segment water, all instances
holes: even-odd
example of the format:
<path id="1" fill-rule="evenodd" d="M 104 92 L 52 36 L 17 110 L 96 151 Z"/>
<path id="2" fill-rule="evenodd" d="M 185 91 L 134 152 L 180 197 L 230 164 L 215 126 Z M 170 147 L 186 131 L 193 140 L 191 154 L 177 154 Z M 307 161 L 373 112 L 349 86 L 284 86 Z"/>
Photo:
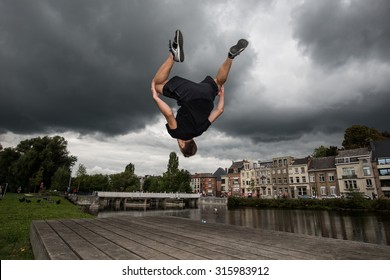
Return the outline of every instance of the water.
<path id="1" fill-rule="evenodd" d="M 111 211 L 99 212 L 98 217 L 109 217 L 121 215 L 134 216 L 158 216 L 162 215 L 183 217 L 198 221 L 201 223 L 217 223 L 235 225 L 239 226 L 297 233 L 322 237 L 349 240 L 386 245 L 390 245 L 390 213 L 352 212 L 322 211 L 300 210 L 270 209 L 244 209 L 228 210 L 226 206 L 200 205 L 198 209 L 172 210 L 122 211 Z"/>

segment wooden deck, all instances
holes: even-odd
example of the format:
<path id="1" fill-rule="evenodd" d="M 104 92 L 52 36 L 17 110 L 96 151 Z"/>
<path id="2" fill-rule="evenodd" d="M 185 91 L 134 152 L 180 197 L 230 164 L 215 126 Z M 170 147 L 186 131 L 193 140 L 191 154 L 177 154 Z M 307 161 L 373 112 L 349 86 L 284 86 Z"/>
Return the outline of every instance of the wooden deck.
<path id="1" fill-rule="evenodd" d="M 253 260 L 288 260 L 292 259 L 325 260 L 333 259 L 352 260 L 360 259 L 371 260 L 390 259 L 390 246 L 384 246 L 373 244 L 303 235 L 283 232 L 241 227 L 219 224 L 203 223 L 189 219 L 163 216 L 165 217 L 127 217 L 61 220 L 33 221 L 30 230 L 30 239 L 35 257 L 37 259 L 71 260 L 82 259 L 96 260 L 105 259 L 130 260 L 145 259 L 170 260 L 168 259 L 193 260 L 211 259 L 218 260 L 240 259 Z"/>

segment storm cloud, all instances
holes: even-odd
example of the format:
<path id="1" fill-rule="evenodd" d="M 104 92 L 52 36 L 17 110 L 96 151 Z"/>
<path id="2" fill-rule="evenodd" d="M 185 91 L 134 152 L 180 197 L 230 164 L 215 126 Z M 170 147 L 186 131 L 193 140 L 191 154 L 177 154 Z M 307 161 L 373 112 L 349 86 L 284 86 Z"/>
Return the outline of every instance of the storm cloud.
<path id="1" fill-rule="evenodd" d="M 15 144 L 12 140 L 36 135 L 62 133 L 68 136 L 72 149 L 86 161 L 91 162 L 89 168 L 97 170 L 118 169 L 119 160 L 124 167 L 127 160 L 142 165 L 143 173 L 153 173 L 170 151 L 177 150 L 176 144 L 165 131 L 163 118 L 151 98 L 150 83 L 156 71 L 168 54 L 168 41 L 173 37 L 175 29 L 181 29 L 184 35 L 185 62 L 174 66 L 172 73 L 200 82 L 206 75 L 215 75 L 220 65 L 226 57 L 229 47 L 242 37 L 250 41 L 248 49 L 235 59 L 225 90 L 226 101 L 224 113 L 213 126 L 198 139 L 198 157 L 182 160 L 191 172 L 204 166 L 205 157 L 211 165 L 242 158 L 267 159 L 280 154 L 306 155 L 320 144 L 341 146 L 343 130 L 354 124 L 365 125 L 389 132 L 390 105 L 390 2 L 385 0 L 236 1 L 124 0 L 113 1 L 97 0 L 74 1 L 52 0 L 0 0 L 0 142 L 5 146 Z M 83 140 L 96 149 L 105 148 L 101 161 L 84 152 L 88 149 Z M 111 153 L 117 160 L 104 163 L 109 157 L 108 151 L 121 151 Z M 170 100 L 165 100 L 174 108 L 176 104 Z M 130 151 L 146 151 L 142 155 Z M 151 161 L 156 167 L 150 169 Z"/>

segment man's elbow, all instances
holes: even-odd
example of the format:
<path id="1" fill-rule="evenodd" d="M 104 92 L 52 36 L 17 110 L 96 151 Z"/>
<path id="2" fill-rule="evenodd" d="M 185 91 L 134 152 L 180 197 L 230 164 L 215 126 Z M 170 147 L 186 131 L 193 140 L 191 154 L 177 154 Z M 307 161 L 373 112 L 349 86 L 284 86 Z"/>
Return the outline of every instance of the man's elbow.
<path id="1" fill-rule="evenodd" d="M 224 107 L 220 107 L 222 108 L 218 108 L 217 111 L 219 115 L 223 114 L 224 110 Z"/>

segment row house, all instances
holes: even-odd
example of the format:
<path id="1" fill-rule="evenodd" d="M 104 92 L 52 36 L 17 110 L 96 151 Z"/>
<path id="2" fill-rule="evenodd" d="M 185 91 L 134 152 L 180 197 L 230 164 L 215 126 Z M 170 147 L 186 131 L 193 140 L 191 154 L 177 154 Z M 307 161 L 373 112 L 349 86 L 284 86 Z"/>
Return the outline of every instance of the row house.
<path id="1" fill-rule="evenodd" d="M 259 196 L 263 198 L 271 198 L 275 195 L 273 193 L 272 176 L 271 178 L 272 170 L 272 161 L 259 161 L 257 165 L 256 167 L 255 165 L 255 171 L 257 176 L 256 178 L 256 184 L 260 186 L 259 189 Z"/>
<path id="2" fill-rule="evenodd" d="M 337 156 L 335 158 L 336 171 L 338 175 L 338 185 L 340 189 L 340 195 L 345 196 L 352 192 L 358 192 L 373 197 L 377 196 L 376 180 L 375 180 L 371 158 L 371 152 L 369 148 L 358 148 L 360 149 L 346 150 L 339 151 Z"/>
<path id="3" fill-rule="evenodd" d="M 218 168 L 214 173 L 213 175 L 216 179 L 216 195 L 217 197 L 226 196 L 228 192 L 228 188 L 227 183 L 225 176 L 227 175 L 227 171 L 226 170 L 222 168 Z"/>
<path id="4" fill-rule="evenodd" d="M 285 157 L 278 157 L 272 159 L 273 163 L 271 169 L 272 184 L 273 188 L 272 192 L 275 197 L 292 197 L 293 193 L 292 189 L 290 188 L 289 181 L 289 166 L 294 158 L 290 156 Z"/>
<path id="5" fill-rule="evenodd" d="M 221 176 L 221 182 L 224 182 L 226 193 L 229 196 L 241 196 L 243 192 L 241 189 L 241 171 L 244 167 L 244 163 L 248 161 L 242 160 L 244 161 L 240 161 L 232 162 L 232 165 L 228 168 L 227 173 L 227 174 Z"/>
<path id="6" fill-rule="evenodd" d="M 390 140 L 384 140 L 380 141 L 371 141 L 370 146 L 372 153 L 372 159 L 374 176 L 376 180 L 377 194 L 381 197 L 385 197 L 390 198 Z"/>
<path id="7" fill-rule="evenodd" d="M 335 155 L 330 157 L 310 158 L 308 167 L 309 185 L 310 186 L 308 190 L 307 195 L 317 197 L 319 198 L 329 196 L 340 196 L 340 191 L 338 186 L 338 182 L 337 173 L 335 162 Z"/>
<path id="8" fill-rule="evenodd" d="M 289 180 L 290 190 L 289 194 L 291 198 L 297 198 L 301 196 L 312 195 L 312 191 L 311 191 L 308 178 L 309 178 L 308 169 L 310 158 L 306 157 L 307 158 L 298 158 L 292 160 L 289 166 Z"/>
<path id="9" fill-rule="evenodd" d="M 217 188 L 217 181 L 215 176 L 211 173 L 196 173 L 193 175 L 191 175 L 191 180 L 190 185 L 194 193 L 200 193 L 205 196 L 216 196 Z"/>
<path id="10" fill-rule="evenodd" d="M 243 170 L 242 168 L 240 172 L 241 182 L 241 195 L 247 197 L 258 196 L 254 193 L 256 193 L 256 189 L 255 182 L 256 181 L 254 167 L 254 163 L 251 161 L 244 160 L 246 161 L 243 161 Z"/>

